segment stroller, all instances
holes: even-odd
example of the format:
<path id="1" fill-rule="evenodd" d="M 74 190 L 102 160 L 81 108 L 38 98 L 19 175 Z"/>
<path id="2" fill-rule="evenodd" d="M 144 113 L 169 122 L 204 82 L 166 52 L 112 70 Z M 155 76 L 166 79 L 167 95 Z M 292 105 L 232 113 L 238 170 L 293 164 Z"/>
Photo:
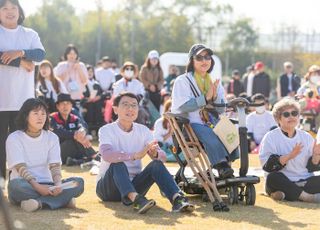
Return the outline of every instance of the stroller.
<path id="1" fill-rule="evenodd" d="M 214 107 L 233 107 L 238 113 L 238 121 L 240 141 L 240 158 L 241 164 L 239 172 L 239 177 L 234 177 L 226 179 L 217 178 L 213 175 L 212 168 L 206 153 L 191 127 L 188 119 L 178 115 L 170 113 L 166 113 L 165 115 L 174 131 L 175 152 L 180 152 L 179 149 L 183 152 L 186 160 L 182 161 L 177 153 L 175 156 L 180 167 L 175 176 L 175 180 L 181 189 L 188 194 L 201 194 L 203 199 L 212 202 L 214 211 L 227 211 L 229 210 L 223 202 L 219 192 L 226 194 L 231 205 L 236 204 L 240 201 L 245 203 L 247 205 L 254 205 L 256 198 L 255 184 L 260 183 L 260 178 L 256 176 L 247 176 L 249 163 L 248 152 L 248 147 L 245 109 L 249 106 L 260 106 L 251 104 L 245 98 L 236 98 L 225 104 L 213 104 Z M 188 165 L 195 176 L 188 178 L 185 174 L 185 170 Z"/>

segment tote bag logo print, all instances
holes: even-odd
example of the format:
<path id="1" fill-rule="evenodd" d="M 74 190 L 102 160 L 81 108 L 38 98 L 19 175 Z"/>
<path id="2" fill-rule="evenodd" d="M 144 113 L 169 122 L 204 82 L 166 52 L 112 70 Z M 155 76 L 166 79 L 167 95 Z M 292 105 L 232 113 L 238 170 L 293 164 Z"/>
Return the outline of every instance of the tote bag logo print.
<path id="1" fill-rule="evenodd" d="M 228 143 L 229 144 L 230 144 L 234 143 L 237 137 L 237 134 L 233 132 L 234 133 L 231 133 L 227 134 L 226 139 Z"/>

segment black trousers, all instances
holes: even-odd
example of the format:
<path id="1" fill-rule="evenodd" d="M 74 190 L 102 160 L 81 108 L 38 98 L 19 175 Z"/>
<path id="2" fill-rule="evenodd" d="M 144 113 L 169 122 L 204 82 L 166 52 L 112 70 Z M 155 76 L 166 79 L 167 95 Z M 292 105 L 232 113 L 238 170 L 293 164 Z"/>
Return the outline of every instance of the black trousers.
<path id="1" fill-rule="evenodd" d="M 157 109 L 159 111 L 161 103 L 161 97 L 160 92 L 152 92 L 148 90 L 147 89 L 149 96 L 149 97 L 151 101 Z"/>
<path id="2" fill-rule="evenodd" d="M 276 191 L 281 191 L 285 193 L 285 199 L 289 201 L 297 201 L 302 191 L 304 191 L 311 194 L 320 193 L 320 176 L 313 176 L 305 180 L 305 184 L 303 186 L 299 186 L 294 182 L 290 181 L 288 177 L 286 177 L 283 173 L 279 172 L 274 172 L 269 174 L 268 175 L 266 181 L 266 191 L 268 195 Z"/>
<path id="3" fill-rule="evenodd" d="M 65 140 L 64 142 L 60 143 L 61 151 L 61 156 L 62 164 L 64 164 L 66 163 L 66 159 L 69 157 L 77 159 L 84 159 L 91 160 L 93 155 L 97 154 L 96 153 L 94 149 L 92 147 L 88 148 L 84 148 L 82 144 L 81 144 L 75 140 Z"/>
<path id="4" fill-rule="evenodd" d="M 15 121 L 15 119 L 18 113 L 18 111 L 1 111 L 0 114 L 0 178 L 1 176 L 5 178 L 6 178 L 6 146 L 5 146 L 8 135 L 16 130 Z"/>

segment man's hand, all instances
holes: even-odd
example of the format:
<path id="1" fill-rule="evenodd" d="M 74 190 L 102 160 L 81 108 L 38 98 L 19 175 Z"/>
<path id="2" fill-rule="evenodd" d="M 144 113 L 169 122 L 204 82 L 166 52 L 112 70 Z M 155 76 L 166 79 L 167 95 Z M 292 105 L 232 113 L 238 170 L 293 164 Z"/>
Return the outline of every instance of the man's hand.
<path id="1" fill-rule="evenodd" d="M 145 146 L 143 150 L 134 154 L 133 156 L 135 160 L 140 159 L 142 159 L 149 151 L 153 151 L 155 143 L 157 146 L 157 142 L 153 142 L 149 143 L 149 144 Z"/>
<path id="2" fill-rule="evenodd" d="M 3 52 L 0 58 L 3 64 L 7 65 L 12 61 L 23 56 L 23 51 L 19 50 L 21 51 L 9 51 Z"/>
<path id="3" fill-rule="evenodd" d="M 32 72 L 34 70 L 35 66 L 33 62 L 32 61 L 28 61 L 24 59 L 21 59 L 20 66 L 21 67 L 22 67 L 28 72 Z"/>

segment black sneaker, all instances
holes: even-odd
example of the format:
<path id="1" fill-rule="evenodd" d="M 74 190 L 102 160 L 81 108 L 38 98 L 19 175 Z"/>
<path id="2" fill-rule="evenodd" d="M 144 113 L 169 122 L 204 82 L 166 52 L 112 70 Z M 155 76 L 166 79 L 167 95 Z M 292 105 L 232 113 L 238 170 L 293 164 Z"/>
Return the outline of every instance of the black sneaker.
<path id="1" fill-rule="evenodd" d="M 219 176 L 222 180 L 223 179 L 234 177 L 233 176 L 234 171 L 227 162 L 222 162 L 215 165 L 214 169 L 215 167 L 218 171 Z"/>
<path id="2" fill-rule="evenodd" d="M 156 202 L 155 201 L 151 199 L 151 200 L 146 199 L 145 197 L 138 194 L 135 199 L 133 203 L 133 208 L 138 211 L 139 214 L 143 214 L 147 212 L 148 210 L 154 206 L 155 206 Z"/>
<path id="3" fill-rule="evenodd" d="M 180 195 L 173 201 L 172 212 L 193 212 L 194 210 L 194 205 L 189 203 L 188 199 L 185 197 L 181 195 Z"/>

